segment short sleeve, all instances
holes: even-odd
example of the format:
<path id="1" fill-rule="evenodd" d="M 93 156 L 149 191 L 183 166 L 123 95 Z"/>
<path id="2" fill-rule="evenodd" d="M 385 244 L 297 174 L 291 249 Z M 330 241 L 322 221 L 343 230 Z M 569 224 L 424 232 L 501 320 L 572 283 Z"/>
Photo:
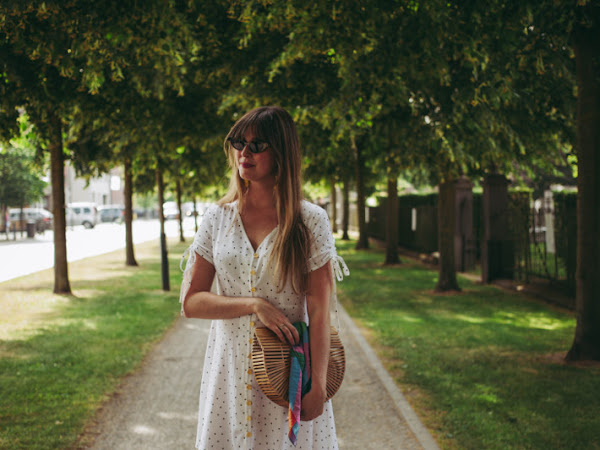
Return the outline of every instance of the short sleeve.
<path id="1" fill-rule="evenodd" d="M 206 211 L 202 218 L 202 220 L 193 242 L 184 253 L 181 258 L 180 267 L 183 272 L 182 282 L 180 292 L 180 301 L 183 315 L 183 302 L 191 284 L 191 278 L 192 272 L 196 259 L 196 255 L 202 256 L 205 260 L 214 265 L 213 258 L 213 232 L 218 210 L 218 205 L 212 205 Z M 188 259 L 184 270 L 183 263 L 188 256 Z"/>
<path id="2" fill-rule="evenodd" d="M 319 207 L 314 207 L 309 210 L 305 223 L 312 235 L 310 257 L 308 263 L 309 271 L 313 271 L 320 268 L 331 259 L 332 253 L 336 254 L 335 243 L 326 211 Z"/>
<path id="3" fill-rule="evenodd" d="M 322 267 L 331 260 L 334 273 L 338 281 L 342 281 L 343 276 L 349 276 L 349 271 L 343 259 L 339 257 L 336 250 L 335 243 L 327 213 L 323 208 L 312 204 L 311 207 L 306 210 L 304 220 L 312 235 L 311 251 L 308 263 L 308 268 L 310 272 L 318 269 Z"/>
<path id="4" fill-rule="evenodd" d="M 217 205 L 211 205 L 206 211 L 202 218 L 201 223 L 195 236 L 192 244 L 188 250 L 193 251 L 201 256 L 210 263 L 214 265 L 213 258 L 213 229 L 216 222 L 216 217 L 218 210 Z"/>

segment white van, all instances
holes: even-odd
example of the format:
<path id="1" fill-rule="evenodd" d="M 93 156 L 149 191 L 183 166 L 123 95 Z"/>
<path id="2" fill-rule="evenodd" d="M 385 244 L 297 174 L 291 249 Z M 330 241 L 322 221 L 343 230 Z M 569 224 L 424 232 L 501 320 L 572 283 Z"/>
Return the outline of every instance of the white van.
<path id="1" fill-rule="evenodd" d="M 98 222 L 98 213 L 96 203 L 80 202 L 68 204 L 66 210 L 66 222 L 68 226 L 82 225 L 86 228 L 90 229 L 95 227 Z"/>

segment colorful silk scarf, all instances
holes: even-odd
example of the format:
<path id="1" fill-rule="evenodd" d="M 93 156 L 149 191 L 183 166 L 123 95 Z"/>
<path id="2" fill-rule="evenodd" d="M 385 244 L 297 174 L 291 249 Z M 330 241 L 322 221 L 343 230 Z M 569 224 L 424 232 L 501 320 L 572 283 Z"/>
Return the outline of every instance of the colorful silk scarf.
<path id="1" fill-rule="evenodd" d="M 310 389 L 310 376 L 311 372 L 310 365 L 309 342 L 309 334 L 307 325 L 303 322 L 296 322 L 294 324 L 300 336 L 299 343 L 291 347 L 290 352 L 291 363 L 290 366 L 289 389 L 288 394 L 289 408 L 288 413 L 289 429 L 288 438 L 296 446 L 299 428 L 301 412 L 301 399 Z"/>

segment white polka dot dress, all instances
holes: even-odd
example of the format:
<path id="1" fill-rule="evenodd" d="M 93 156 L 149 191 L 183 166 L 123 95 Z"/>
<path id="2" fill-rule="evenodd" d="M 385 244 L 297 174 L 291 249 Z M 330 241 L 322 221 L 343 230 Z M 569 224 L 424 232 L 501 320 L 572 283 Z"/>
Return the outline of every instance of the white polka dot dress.
<path id="1" fill-rule="evenodd" d="M 254 314 L 231 320 L 212 320 L 201 383 L 196 447 L 200 449 L 274 449 L 338 449 L 331 401 L 326 402 L 324 413 L 314 421 L 301 422 L 296 448 L 288 439 L 288 410 L 273 403 L 260 391 L 252 371 L 250 358 L 254 328 L 262 325 Z M 186 253 L 189 257 L 184 274 L 180 299 L 184 298 L 190 284 L 191 271 L 197 253 L 212 264 L 216 271 L 216 294 L 232 296 L 257 296 L 265 298 L 281 309 L 291 322 L 304 321 L 308 323 L 305 296 L 293 293 L 289 281 L 282 292 L 278 293 L 271 271 L 267 266 L 278 228 L 274 229 L 254 251 L 246 234 L 235 202 L 221 206 L 213 205 L 206 212 L 194 241 Z M 347 267 L 337 255 L 327 215 L 323 209 L 303 200 L 302 205 L 302 218 L 313 235 L 309 270 L 313 271 L 330 262 L 338 280 L 342 279 L 340 262 L 347 276 Z"/>

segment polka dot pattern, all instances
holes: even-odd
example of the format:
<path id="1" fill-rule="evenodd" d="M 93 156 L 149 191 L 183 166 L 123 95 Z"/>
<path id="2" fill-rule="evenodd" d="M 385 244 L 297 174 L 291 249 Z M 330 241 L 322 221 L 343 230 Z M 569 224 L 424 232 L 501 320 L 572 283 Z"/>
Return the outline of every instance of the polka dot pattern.
<path id="1" fill-rule="evenodd" d="M 296 448 L 287 439 L 288 425 L 287 410 L 270 401 L 260 390 L 252 372 L 250 355 L 254 328 L 263 325 L 254 314 L 231 320 L 214 320 L 211 325 L 201 383 L 198 430 L 196 447 L 202 449 L 338 449 L 331 402 L 326 402 L 324 414 L 312 421 L 301 423 Z M 221 206 L 213 205 L 207 210 L 190 249 L 180 297 L 184 298 L 189 286 L 191 269 L 197 253 L 214 265 L 216 272 L 216 292 L 221 295 L 238 296 L 259 296 L 267 299 L 282 310 L 291 321 L 308 321 L 305 296 L 294 294 L 289 281 L 281 293 L 277 292 L 272 269 L 267 263 L 277 234 L 277 227 L 266 237 L 256 250 L 253 249 L 243 227 L 236 202 Z M 308 269 L 315 270 L 338 257 L 326 212 L 316 205 L 302 201 L 302 216 L 313 237 Z"/>

